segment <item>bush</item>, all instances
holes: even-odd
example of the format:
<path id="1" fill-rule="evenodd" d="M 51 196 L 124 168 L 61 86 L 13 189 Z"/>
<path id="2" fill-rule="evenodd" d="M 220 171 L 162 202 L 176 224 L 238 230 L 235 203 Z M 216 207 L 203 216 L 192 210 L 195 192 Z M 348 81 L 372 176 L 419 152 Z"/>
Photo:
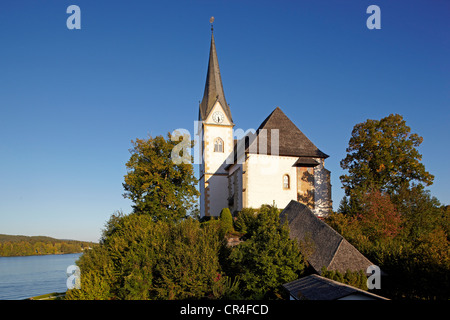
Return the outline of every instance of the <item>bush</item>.
<path id="1" fill-rule="evenodd" d="M 347 270 L 343 275 L 341 272 L 333 270 L 327 270 L 324 266 L 321 271 L 321 276 L 333 280 L 364 290 L 368 290 L 367 283 L 367 277 L 362 270 L 360 271 L 353 271 Z"/>
<path id="2" fill-rule="evenodd" d="M 281 225 L 277 208 L 264 207 L 260 209 L 258 214 L 254 219 L 246 235 L 248 239 L 232 249 L 226 265 L 228 274 L 235 277 L 238 276 L 240 281 L 239 285 L 242 298 L 256 299 L 267 298 L 280 298 L 281 293 L 280 288 L 282 284 L 295 280 L 301 275 L 305 267 L 305 262 L 296 242 L 290 239 L 287 225 Z"/>
<path id="3" fill-rule="evenodd" d="M 220 214 L 221 227 L 224 233 L 226 234 L 226 233 L 234 231 L 233 224 L 233 219 L 230 211 L 229 208 L 223 208 Z"/>
<path id="4" fill-rule="evenodd" d="M 234 224 L 235 226 L 235 230 L 240 232 L 246 234 L 244 238 L 250 238 L 255 230 L 259 227 L 258 220 L 258 214 L 265 214 L 272 217 L 277 217 L 281 211 L 274 206 L 268 205 L 262 205 L 259 209 L 249 208 L 244 208 L 239 212 L 237 214 L 236 219 Z"/>
<path id="5" fill-rule="evenodd" d="M 217 279 L 222 277 L 219 261 L 219 252 L 222 244 L 217 226 L 213 224 L 202 226 L 199 221 L 188 218 L 176 223 L 172 223 L 165 221 L 154 221 L 150 215 L 142 215 L 132 214 L 127 216 L 114 216 L 110 219 L 100 245 L 82 255 L 77 263 L 81 271 L 81 289 L 74 289 L 67 292 L 66 299 L 197 299 L 214 296 L 213 288 L 217 287 Z"/>
<path id="6" fill-rule="evenodd" d="M 254 223 L 255 219 L 255 210 L 251 208 L 245 208 L 243 209 L 237 213 L 235 222 L 234 223 L 235 230 L 243 233 L 247 233 L 249 226 Z"/>

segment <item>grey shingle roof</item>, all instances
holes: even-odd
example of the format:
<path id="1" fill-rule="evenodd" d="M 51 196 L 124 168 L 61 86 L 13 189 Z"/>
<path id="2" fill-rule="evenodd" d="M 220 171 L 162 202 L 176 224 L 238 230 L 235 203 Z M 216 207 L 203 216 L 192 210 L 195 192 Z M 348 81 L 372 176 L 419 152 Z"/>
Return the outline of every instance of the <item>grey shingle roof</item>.
<path id="1" fill-rule="evenodd" d="M 329 279 L 316 275 L 310 275 L 282 285 L 289 293 L 291 295 L 297 299 L 302 300 L 337 300 L 353 295 L 361 296 L 367 299 L 388 300 L 388 299 L 354 287 Z"/>
<path id="2" fill-rule="evenodd" d="M 357 271 L 361 270 L 365 272 L 372 263 L 344 238 L 332 228 L 315 216 L 313 212 L 306 206 L 296 201 L 291 201 L 281 213 L 280 218 L 282 223 L 287 220 L 289 226 L 291 239 L 296 239 L 300 243 L 307 246 L 309 254 L 306 258 L 315 271 L 320 274 L 321 270 L 324 266 L 329 270 L 336 270 L 344 274 L 348 270 L 353 271 Z"/>
<path id="3" fill-rule="evenodd" d="M 278 129 L 279 147 L 277 156 L 290 156 L 299 157 L 294 166 L 308 166 L 313 167 L 319 164 L 314 158 L 327 158 L 328 155 L 319 150 L 294 124 L 283 112 L 278 106 L 262 123 L 256 131 L 256 133 L 249 132 L 245 137 L 234 141 L 234 158 L 233 163 L 245 153 L 271 154 L 272 146 L 272 142 L 271 129 Z M 260 143 L 267 146 L 265 150 L 259 149 Z M 265 136 L 261 136 L 261 129 L 266 129 Z M 226 169 L 230 167 L 229 164 Z"/>
<path id="4" fill-rule="evenodd" d="M 272 142 L 271 135 L 271 129 L 278 129 L 279 139 L 279 155 L 286 156 L 327 158 L 328 156 L 317 148 L 283 112 L 278 106 L 262 123 L 256 132 L 257 138 L 252 140 L 251 144 L 257 144 L 262 129 L 266 129 L 267 137 L 267 154 L 270 154 Z M 253 150 L 257 150 L 256 145 L 255 145 Z M 251 146 L 248 150 L 252 150 Z"/>
<path id="5" fill-rule="evenodd" d="M 231 123 L 232 121 L 231 112 L 225 98 L 221 77 L 217 54 L 213 32 L 211 35 L 211 42 L 209 60 L 206 80 L 204 94 L 203 98 L 200 104 L 199 111 L 201 120 L 206 120 L 214 105 L 218 100 L 223 108 Z"/>

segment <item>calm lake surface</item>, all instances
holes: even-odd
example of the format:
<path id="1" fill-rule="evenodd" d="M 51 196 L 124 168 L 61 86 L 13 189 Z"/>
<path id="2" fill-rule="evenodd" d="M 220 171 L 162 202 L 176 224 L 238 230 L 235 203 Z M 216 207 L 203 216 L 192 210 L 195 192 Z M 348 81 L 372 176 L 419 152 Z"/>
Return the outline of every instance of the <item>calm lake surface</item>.
<path id="1" fill-rule="evenodd" d="M 15 257 L 0 257 L 0 300 L 13 300 L 29 298 L 30 297 L 55 292 L 65 292 L 67 289 L 66 283 L 67 279 L 66 270 L 70 265 L 74 265 L 76 260 L 80 257 L 81 253 L 74 254 L 50 255 Z"/>

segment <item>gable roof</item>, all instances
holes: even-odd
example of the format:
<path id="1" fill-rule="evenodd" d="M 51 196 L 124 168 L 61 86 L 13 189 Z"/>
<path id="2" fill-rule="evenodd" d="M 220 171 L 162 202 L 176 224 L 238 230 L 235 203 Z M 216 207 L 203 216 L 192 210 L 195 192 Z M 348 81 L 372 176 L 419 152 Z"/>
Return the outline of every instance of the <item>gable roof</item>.
<path id="1" fill-rule="evenodd" d="M 283 224 L 287 220 L 288 222 L 291 239 L 296 239 L 299 243 L 301 242 L 307 246 L 312 246 L 310 255 L 306 257 L 309 263 L 317 273 L 321 274 L 321 270 L 324 266 L 329 270 L 336 270 L 344 274 L 347 270 L 354 271 L 360 271 L 367 272 L 367 267 L 373 264 L 343 237 L 328 225 L 315 216 L 313 212 L 306 206 L 296 201 L 292 200 L 280 214 L 280 219 Z"/>
<path id="2" fill-rule="evenodd" d="M 272 144 L 271 129 L 278 129 L 279 141 L 279 150 L 278 154 L 282 156 L 314 157 L 321 158 L 327 158 L 328 156 L 317 148 L 289 118 L 284 113 L 278 106 L 261 124 L 258 129 L 254 138 L 247 149 L 251 153 L 255 153 L 256 149 L 259 153 L 259 139 L 265 139 L 262 141 L 267 141 L 267 154 L 270 154 Z M 261 132 L 265 129 L 266 133 L 262 137 Z"/>
<path id="3" fill-rule="evenodd" d="M 206 82 L 205 85 L 204 95 L 199 107 L 199 118 L 204 121 L 208 116 L 216 102 L 218 101 L 221 105 L 226 115 L 232 124 L 231 111 L 226 101 L 223 88 L 217 54 L 214 37 L 213 33 L 211 33 L 211 42 L 209 59 Z"/>
<path id="4" fill-rule="evenodd" d="M 319 150 L 294 124 L 283 112 L 278 106 L 262 123 L 255 133 L 249 132 L 243 138 L 234 141 L 233 155 L 234 157 L 225 168 L 226 170 L 246 153 L 255 154 L 254 153 L 272 155 L 272 135 L 271 129 L 278 129 L 278 133 L 279 149 L 276 155 L 283 156 L 290 156 L 299 157 L 294 166 L 299 166 L 314 167 L 320 163 L 311 158 L 327 158 L 328 155 Z M 260 148 L 260 144 L 267 147 L 263 150 Z M 260 130 L 265 129 L 264 132 Z"/>
<path id="5" fill-rule="evenodd" d="M 300 300 L 338 300 L 357 296 L 359 299 L 382 300 L 390 300 L 384 297 L 379 296 L 352 286 L 345 284 L 313 274 L 282 285 L 289 293 L 293 298 Z"/>

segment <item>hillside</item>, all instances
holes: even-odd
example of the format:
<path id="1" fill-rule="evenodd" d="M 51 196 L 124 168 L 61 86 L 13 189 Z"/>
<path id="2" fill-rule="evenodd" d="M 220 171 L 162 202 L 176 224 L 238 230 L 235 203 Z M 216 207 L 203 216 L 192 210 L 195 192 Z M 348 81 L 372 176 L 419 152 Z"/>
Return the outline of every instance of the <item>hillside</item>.
<path id="1" fill-rule="evenodd" d="M 0 234 L 0 256 L 6 257 L 7 256 L 20 256 L 37 255 L 56 254 L 79 253 L 96 245 L 96 243 L 83 241 L 54 239 L 46 236 L 34 236 L 12 235 Z"/>

